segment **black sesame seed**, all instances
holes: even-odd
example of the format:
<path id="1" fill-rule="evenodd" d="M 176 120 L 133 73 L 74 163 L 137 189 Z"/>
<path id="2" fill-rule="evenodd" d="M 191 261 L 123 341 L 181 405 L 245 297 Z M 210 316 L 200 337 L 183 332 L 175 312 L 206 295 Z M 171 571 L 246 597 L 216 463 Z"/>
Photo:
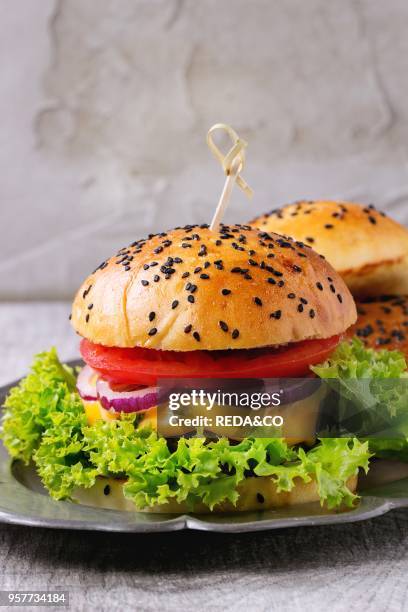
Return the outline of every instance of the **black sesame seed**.
<path id="1" fill-rule="evenodd" d="M 153 282 L 158 282 L 160 280 L 160 276 L 158 275 L 154 275 L 153 280 L 155 281 Z"/>
<path id="2" fill-rule="evenodd" d="M 323 286 L 321 282 L 317 282 L 316 285 L 317 288 L 321 291 L 323 291 Z"/>
<path id="3" fill-rule="evenodd" d="M 193 331 L 193 336 L 196 341 L 199 342 L 200 340 L 200 335 L 196 330 L 194 333 Z"/>
<path id="4" fill-rule="evenodd" d="M 356 335 L 359 337 L 366 338 L 373 334 L 374 332 L 374 330 L 372 326 L 368 324 L 365 327 L 357 329 Z"/>
<path id="5" fill-rule="evenodd" d="M 90 303 L 87 308 L 89 309 L 87 310 L 92 310 L 93 306 L 93 303 Z"/>
<path id="6" fill-rule="evenodd" d="M 172 303 L 171 308 L 174 309 L 178 306 L 179 302 L 178 300 L 174 300 Z"/>
<path id="7" fill-rule="evenodd" d="M 305 240 L 310 243 L 313 244 L 315 241 L 316 240 L 312 237 L 306 237 Z"/>
<path id="8" fill-rule="evenodd" d="M 156 315 L 155 312 L 154 313 L 153 311 L 149 313 L 149 317 L 148 317 L 150 322 L 152 322 L 155 318 Z"/>
<path id="9" fill-rule="evenodd" d="M 157 328 L 151 328 L 148 333 L 149 336 L 154 336 L 157 332 Z"/>
<path id="10" fill-rule="evenodd" d="M 270 314 L 270 318 L 275 318 L 273 319 L 279 320 L 281 318 L 282 312 L 281 310 L 277 310 Z"/>
<path id="11" fill-rule="evenodd" d="M 286 283 L 282 280 L 280 280 L 277 284 L 278 287 L 283 287 L 285 284 Z"/>
<path id="12" fill-rule="evenodd" d="M 295 264 L 294 265 L 293 263 L 292 268 L 295 272 L 302 272 L 302 268 L 299 266 Z"/>
<path id="13" fill-rule="evenodd" d="M 91 286 L 90 284 L 86 290 L 85 289 L 82 295 L 82 296 L 84 300 L 90 291 L 92 287 L 92 283 Z"/>
<path id="14" fill-rule="evenodd" d="M 88 313 L 85 318 L 86 323 L 88 323 L 90 318 L 90 316 Z"/>
<path id="15" fill-rule="evenodd" d="M 222 289 L 221 293 L 225 296 L 230 294 L 231 292 L 231 290 L 227 289 Z"/>
<path id="16" fill-rule="evenodd" d="M 304 311 L 304 307 L 303 304 L 300 303 L 297 308 L 298 312 L 302 313 Z"/>
<path id="17" fill-rule="evenodd" d="M 308 302 L 308 300 L 302 297 L 301 296 L 300 301 L 301 303 L 306 305 Z"/>
<path id="18" fill-rule="evenodd" d="M 274 278 L 270 277 L 266 279 L 268 280 L 267 281 L 269 284 L 276 285 L 276 280 Z"/>
<path id="19" fill-rule="evenodd" d="M 228 332 L 228 325 L 223 321 L 219 321 L 219 325 L 221 329 L 225 332 Z"/>
<path id="20" fill-rule="evenodd" d="M 143 286 L 147 286 L 149 285 L 149 281 L 145 280 L 142 280 L 141 283 Z"/>
<path id="21" fill-rule="evenodd" d="M 205 273 L 201 273 L 203 274 L 200 274 L 200 278 L 203 279 L 208 279 L 211 277 L 207 274 Z"/>
<path id="22" fill-rule="evenodd" d="M 343 301 L 342 295 L 341 294 L 337 294 L 337 298 L 340 303 L 344 302 Z"/>
<path id="23" fill-rule="evenodd" d="M 314 310 L 315 309 L 310 309 L 309 314 L 310 318 L 313 318 L 311 319 L 315 318 L 315 314 L 316 314 Z"/>
<path id="24" fill-rule="evenodd" d="M 330 288 L 331 292 L 334 293 L 336 292 L 335 286 L 332 284 L 331 283 Z"/>
<path id="25" fill-rule="evenodd" d="M 154 253 L 157 254 L 161 253 L 163 251 L 163 247 L 162 246 L 158 246 L 160 247 L 156 247 L 154 250 Z"/>
<path id="26" fill-rule="evenodd" d="M 217 245 L 215 246 L 221 246 L 222 242 L 221 240 L 216 240 L 215 244 Z"/>
<path id="27" fill-rule="evenodd" d="M 327 229 L 332 229 L 334 226 L 331 224 L 326 224 L 323 226 Z"/>
<path id="28" fill-rule="evenodd" d="M 202 268 L 203 267 L 196 267 L 194 270 L 194 274 L 196 274 L 200 272 L 201 272 Z"/>
<path id="29" fill-rule="evenodd" d="M 234 339 L 238 338 L 239 334 L 239 330 L 238 329 L 234 329 L 232 332 L 232 338 Z"/>
<path id="30" fill-rule="evenodd" d="M 144 270 L 150 269 L 148 268 L 150 267 L 149 264 L 144 264 L 143 267 Z"/>
<path id="31" fill-rule="evenodd" d="M 190 273 L 187 271 L 182 274 L 182 279 L 189 277 Z"/>
<path id="32" fill-rule="evenodd" d="M 190 333 L 192 329 L 192 325 L 191 324 L 187 325 L 184 329 L 184 333 Z"/>
<path id="33" fill-rule="evenodd" d="M 193 295 L 189 295 L 187 299 L 190 303 L 194 303 L 195 301 L 195 299 Z"/>
<path id="34" fill-rule="evenodd" d="M 262 306 L 262 300 L 258 297 L 254 297 L 254 303 L 258 305 L 258 306 Z"/>
<path id="35" fill-rule="evenodd" d="M 125 265 L 127 266 L 124 266 L 124 270 L 127 271 L 129 271 L 131 269 L 129 265 Z"/>
<path id="36" fill-rule="evenodd" d="M 286 296 L 290 299 L 295 299 L 296 297 L 295 293 L 290 293 Z"/>
<path id="37" fill-rule="evenodd" d="M 377 223 L 376 219 L 372 216 L 370 216 L 372 215 L 368 216 L 368 218 L 370 222 L 370 223 L 375 225 Z"/>

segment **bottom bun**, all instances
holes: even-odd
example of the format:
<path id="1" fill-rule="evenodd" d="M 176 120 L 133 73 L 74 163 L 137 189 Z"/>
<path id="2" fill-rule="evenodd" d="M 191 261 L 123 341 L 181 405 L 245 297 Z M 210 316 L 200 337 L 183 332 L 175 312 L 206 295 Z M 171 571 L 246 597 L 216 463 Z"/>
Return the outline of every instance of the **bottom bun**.
<path id="1" fill-rule="evenodd" d="M 361 268 L 349 270 L 343 270 L 339 271 L 348 286 L 354 297 L 362 298 L 379 295 L 404 293 L 408 293 L 408 255 L 395 261 L 384 261 L 377 264 L 369 264 Z"/>
<path id="2" fill-rule="evenodd" d="M 174 514 L 195 513 L 203 514 L 214 513 L 226 513 L 264 510 L 320 501 L 316 482 L 312 480 L 308 483 L 304 483 L 300 478 L 294 478 L 295 485 L 290 492 L 278 492 L 274 480 L 269 477 L 250 477 L 241 482 L 238 486 L 239 497 L 235 506 L 230 502 L 223 502 L 214 507 L 212 511 L 203 503 L 196 504 L 192 510 L 186 503 L 179 503 L 174 500 L 165 504 L 142 510 L 141 512 Z M 119 479 L 99 477 L 93 487 L 89 489 L 77 489 L 73 496 L 74 500 L 85 505 L 130 512 L 135 512 L 135 505 L 123 496 L 123 485 L 125 481 Z M 350 478 L 347 482 L 347 486 L 351 492 L 355 493 L 357 487 L 358 475 Z"/>

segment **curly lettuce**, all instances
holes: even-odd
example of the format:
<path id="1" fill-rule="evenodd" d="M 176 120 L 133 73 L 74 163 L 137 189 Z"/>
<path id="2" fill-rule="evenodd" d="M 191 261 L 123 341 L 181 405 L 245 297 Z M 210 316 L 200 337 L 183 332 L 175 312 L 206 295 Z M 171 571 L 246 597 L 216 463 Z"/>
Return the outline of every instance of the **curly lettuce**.
<path id="1" fill-rule="evenodd" d="M 356 338 L 349 342 L 345 341 L 340 344 L 328 359 L 327 361 L 311 368 L 320 378 L 327 379 L 338 379 L 342 380 L 355 379 L 372 379 L 377 378 L 381 379 L 388 378 L 394 379 L 402 377 L 408 377 L 406 360 L 401 352 L 395 350 L 391 351 L 386 349 L 380 350 L 375 350 L 370 348 L 366 348 L 360 339 Z"/>
<path id="2" fill-rule="evenodd" d="M 357 337 L 350 342 L 342 342 L 325 363 L 310 368 L 335 391 L 339 399 L 338 408 L 339 423 L 346 425 L 345 435 L 350 435 L 350 431 L 362 438 L 368 438 L 371 451 L 378 457 L 392 457 L 406 461 L 408 457 L 408 379 L 407 364 L 403 354 L 395 350 L 376 350 L 365 347 Z"/>
<path id="3" fill-rule="evenodd" d="M 28 376 L 12 389 L 6 400 L 2 431 L 3 441 L 11 456 L 26 463 L 33 460 L 44 485 L 54 499 L 70 499 L 76 487 L 91 487 L 98 476 L 125 478 L 124 494 L 140 509 L 162 504 L 174 499 L 193 508 L 195 503 L 202 502 L 211 509 L 221 502 L 228 501 L 235 504 L 239 495 L 237 487 L 246 477 L 267 476 L 273 479 L 278 491 L 290 491 L 299 480 L 305 482 L 316 481 L 321 502 L 332 508 L 343 505 L 352 506 L 357 497 L 347 488 L 347 481 L 361 469 L 367 470 L 370 454 L 366 443 L 344 438 L 321 440 L 313 449 L 291 448 L 281 439 L 246 439 L 237 445 L 224 438 L 209 442 L 202 438 L 180 439 L 175 448 L 170 448 L 168 442 L 149 429 L 139 428 L 132 417 L 108 422 L 100 421 L 88 427 L 81 399 L 75 389 L 75 372 L 59 362 L 56 350 L 52 350 L 37 356 Z"/>

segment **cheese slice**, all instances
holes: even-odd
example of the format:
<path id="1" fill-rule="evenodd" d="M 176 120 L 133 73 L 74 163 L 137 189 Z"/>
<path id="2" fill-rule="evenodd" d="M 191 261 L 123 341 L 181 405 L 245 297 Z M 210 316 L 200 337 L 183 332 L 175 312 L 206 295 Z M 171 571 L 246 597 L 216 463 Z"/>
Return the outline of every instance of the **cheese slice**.
<path id="1" fill-rule="evenodd" d="M 92 426 L 96 422 L 100 420 L 108 421 L 115 420 L 121 417 L 119 413 L 112 413 L 103 408 L 99 401 L 92 401 L 82 400 L 83 402 L 85 413 L 87 418 L 88 424 Z"/>

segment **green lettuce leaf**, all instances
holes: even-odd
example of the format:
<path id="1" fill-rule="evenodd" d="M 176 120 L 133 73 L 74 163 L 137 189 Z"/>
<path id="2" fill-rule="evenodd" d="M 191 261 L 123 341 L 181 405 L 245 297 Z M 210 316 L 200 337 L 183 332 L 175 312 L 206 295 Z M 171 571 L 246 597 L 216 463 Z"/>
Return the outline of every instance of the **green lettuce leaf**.
<path id="1" fill-rule="evenodd" d="M 53 347 L 50 351 L 39 354 L 35 359 L 29 375 L 10 391 L 5 403 L 5 411 L 2 426 L 2 436 L 5 446 L 12 457 L 21 460 L 27 464 L 32 458 L 37 466 L 38 472 L 44 484 L 56 499 L 62 499 L 70 496 L 75 486 L 92 486 L 95 480 L 96 470 L 89 465 L 83 451 L 83 441 L 82 428 L 86 426 L 86 419 L 82 402 L 76 390 L 76 377 L 73 370 L 59 361 L 56 351 Z"/>
<path id="2" fill-rule="evenodd" d="M 338 407 L 338 415 L 341 423 L 349 423 L 349 429 L 343 433 L 348 437 L 351 431 L 358 433 L 359 438 L 368 438 L 370 450 L 378 457 L 392 457 L 407 461 L 408 453 L 408 381 L 407 364 L 403 354 L 397 351 L 382 350 L 378 351 L 365 347 L 361 340 L 356 338 L 349 342 L 342 342 L 326 362 L 311 368 L 319 377 L 325 380 L 340 396 Z"/>
<path id="3" fill-rule="evenodd" d="M 27 462 L 33 459 L 44 485 L 55 499 L 70 499 L 76 487 L 91 487 L 98 476 L 125 478 L 124 494 L 140 509 L 174 500 L 187 503 L 192 509 L 196 502 L 202 502 L 211 508 L 225 500 L 235 504 L 239 495 L 237 487 L 245 477 L 268 476 L 275 481 L 278 491 L 290 491 L 299 479 L 306 482 L 316 479 L 321 501 L 332 508 L 345 504 L 351 506 L 356 498 L 346 487 L 347 480 L 361 468 L 367 469 L 369 454 L 366 443 L 348 439 L 322 440 L 311 450 L 290 447 L 281 439 L 246 439 L 237 445 L 224 438 L 209 442 L 202 438 L 180 439 L 175 448 L 170 448 L 166 440 L 149 429 L 137 427 L 137 418 L 132 416 L 109 422 L 99 421 L 88 427 L 81 399 L 75 389 L 75 376 L 73 371 L 60 363 L 56 351 L 52 349 L 36 358 L 30 373 L 9 395 L 6 401 L 2 435 L 4 442 L 12 457 Z"/>
<path id="4" fill-rule="evenodd" d="M 345 380 L 354 379 L 393 378 L 408 377 L 407 366 L 404 356 L 401 352 L 383 349 L 378 351 L 370 348 L 366 348 L 360 339 L 354 338 L 351 342 L 345 341 L 341 343 L 327 361 L 311 368 L 320 378 L 327 379 L 338 379 Z"/>

